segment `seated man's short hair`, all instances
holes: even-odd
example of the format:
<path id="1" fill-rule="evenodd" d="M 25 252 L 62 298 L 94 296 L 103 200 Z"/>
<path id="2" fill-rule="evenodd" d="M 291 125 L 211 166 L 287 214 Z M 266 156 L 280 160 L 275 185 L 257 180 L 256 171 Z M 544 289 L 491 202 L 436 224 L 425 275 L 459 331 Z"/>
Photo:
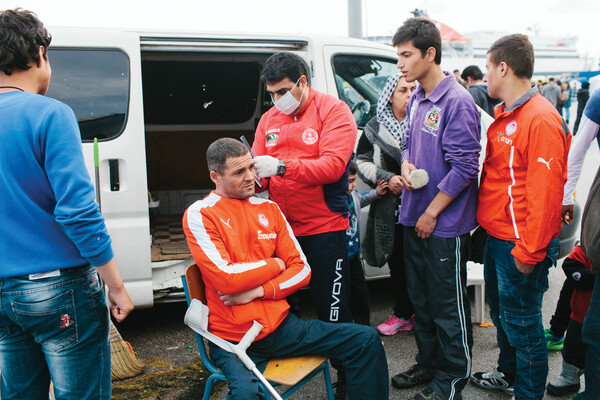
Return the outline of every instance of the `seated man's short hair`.
<path id="1" fill-rule="evenodd" d="M 233 158 L 245 155 L 249 152 L 248 148 L 240 141 L 232 138 L 221 138 L 212 143 L 207 149 L 206 158 L 209 171 L 214 171 L 220 174 L 223 174 L 227 158 Z"/>

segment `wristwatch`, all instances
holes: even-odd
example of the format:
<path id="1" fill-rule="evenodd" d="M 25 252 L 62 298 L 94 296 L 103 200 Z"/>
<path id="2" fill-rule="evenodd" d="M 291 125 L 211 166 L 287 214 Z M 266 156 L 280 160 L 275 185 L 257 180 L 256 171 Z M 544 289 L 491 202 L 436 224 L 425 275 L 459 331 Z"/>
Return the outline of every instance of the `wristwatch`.
<path id="1" fill-rule="evenodd" d="M 279 161 L 277 168 L 276 173 L 278 176 L 283 176 L 286 171 L 286 167 L 284 162 L 285 161 L 281 159 L 277 160 Z"/>

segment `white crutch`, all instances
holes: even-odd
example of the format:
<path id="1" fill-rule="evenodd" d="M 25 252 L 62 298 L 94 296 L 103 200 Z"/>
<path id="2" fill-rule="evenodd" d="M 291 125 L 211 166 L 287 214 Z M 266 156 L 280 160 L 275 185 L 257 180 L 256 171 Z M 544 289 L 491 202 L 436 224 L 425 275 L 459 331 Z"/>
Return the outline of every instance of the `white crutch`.
<path id="1" fill-rule="evenodd" d="M 253 373 L 267 389 L 274 398 L 278 400 L 283 400 L 279 394 L 258 370 L 255 364 L 246 353 L 246 350 L 251 344 L 263 328 L 257 321 L 253 321 L 253 325 L 246 333 L 240 342 L 235 345 L 208 332 L 208 320 L 209 310 L 207 306 L 197 299 L 193 299 L 185 315 L 184 320 L 185 324 L 205 338 L 221 348 L 236 355 L 241 360 L 245 367 Z"/>

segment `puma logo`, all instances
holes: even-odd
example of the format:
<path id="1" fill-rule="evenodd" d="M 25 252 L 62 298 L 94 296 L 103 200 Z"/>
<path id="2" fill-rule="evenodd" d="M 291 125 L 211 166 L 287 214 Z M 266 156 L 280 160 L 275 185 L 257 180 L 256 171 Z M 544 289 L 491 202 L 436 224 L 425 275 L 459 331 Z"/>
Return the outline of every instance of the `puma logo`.
<path id="1" fill-rule="evenodd" d="M 230 218 L 226 221 L 228 222 L 224 221 L 221 217 L 220 220 L 231 229 L 231 227 L 229 223 L 230 219 Z"/>
<path id="2" fill-rule="evenodd" d="M 550 160 L 546 161 L 541 157 L 538 157 L 537 162 L 539 162 L 544 163 L 547 167 L 549 171 L 550 169 L 550 164 L 549 166 L 550 162 L 554 159 L 552 157 Z"/>

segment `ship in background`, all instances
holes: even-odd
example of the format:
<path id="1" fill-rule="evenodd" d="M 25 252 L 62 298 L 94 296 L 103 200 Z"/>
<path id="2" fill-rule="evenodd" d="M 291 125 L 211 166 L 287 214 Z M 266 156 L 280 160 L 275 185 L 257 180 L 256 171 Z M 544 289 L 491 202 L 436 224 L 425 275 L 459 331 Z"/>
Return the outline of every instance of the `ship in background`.
<path id="1" fill-rule="evenodd" d="M 597 58 L 580 54 L 577 49 L 577 37 L 573 36 L 567 37 L 547 36 L 539 35 L 536 27 L 530 27 L 526 33 L 534 48 L 535 53 L 534 76 L 562 76 L 569 75 L 575 79 L 597 74 L 584 73 L 587 71 L 598 70 Z M 485 72 L 486 52 L 494 41 L 511 32 L 485 30 L 462 34 L 443 23 L 430 18 L 424 11 L 415 9 L 412 13 L 416 17 L 427 18 L 436 24 L 442 36 L 442 68 L 448 71 L 461 70 L 470 65 L 477 65 Z M 372 36 L 365 39 L 390 44 L 392 36 Z"/>

